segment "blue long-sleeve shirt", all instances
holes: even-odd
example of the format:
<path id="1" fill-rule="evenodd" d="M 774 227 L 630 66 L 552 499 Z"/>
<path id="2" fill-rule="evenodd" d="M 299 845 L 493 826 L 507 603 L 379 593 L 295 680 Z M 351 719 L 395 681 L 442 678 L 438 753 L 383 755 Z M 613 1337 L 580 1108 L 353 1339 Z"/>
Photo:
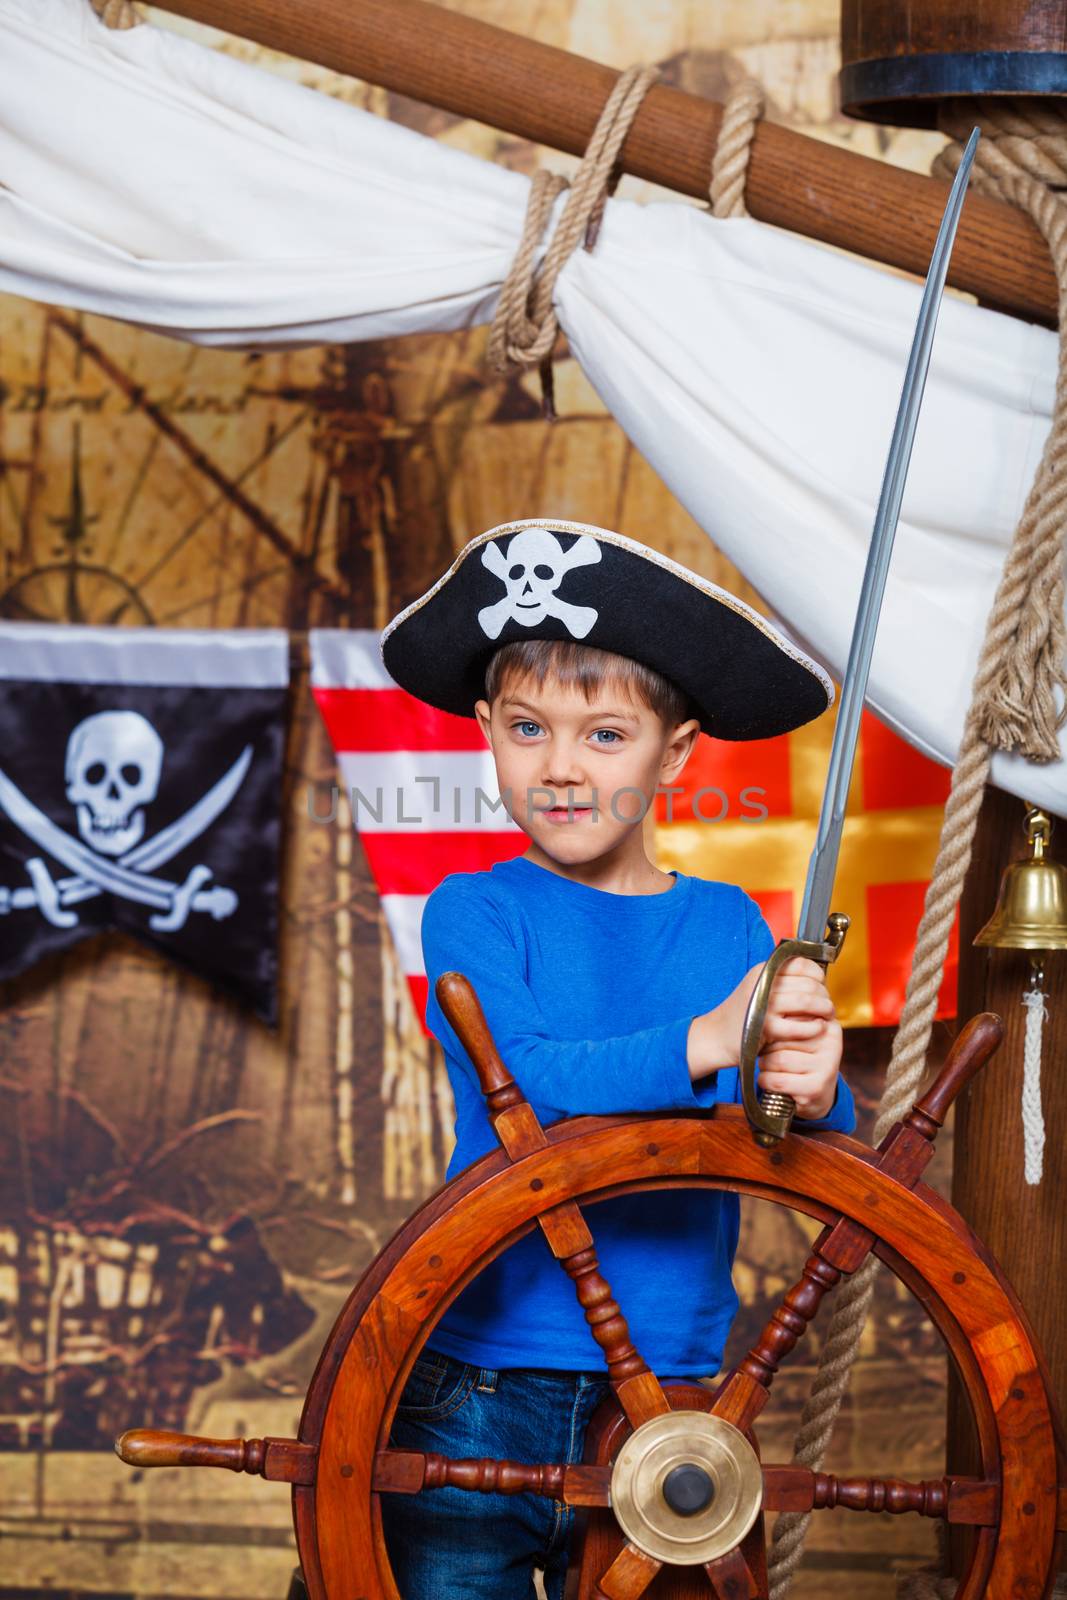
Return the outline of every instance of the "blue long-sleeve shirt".
<path id="1" fill-rule="evenodd" d="M 736 886 L 676 873 L 673 888 L 653 895 L 624 895 L 592 888 L 519 857 L 482 872 L 447 876 L 428 899 L 422 920 L 422 941 L 429 986 L 427 1024 L 443 1048 L 456 1106 L 456 1142 L 448 1177 L 497 1146 L 472 1064 L 437 1004 L 433 985 L 442 971 L 457 970 L 470 978 L 502 1058 L 544 1124 L 572 1115 L 692 1109 L 741 1100 L 738 1069 L 724 1069 L 693 1084 L 685 1055 L 691 1021 L 724 1001 L 751 966 L 767 957 L 775 942 L 755 902 Z M 737 1195 L 691 1188 L 622 1196 L 589 1206 L 589 1220 L 605 1274 L 644 1358 L 662 1376 L 698 1376 L 716 1373 L 738 1302 L 730 1275 L 740 1227 Z M 569 1282 L 537 1229 L 492 1263 L 462 1292 L 431 1335 L 431 1345 L 463 1361 L 493 1369 L 517 1367 L 596 1371 L 606 1366 Z M 804 1120 L 803 1127 L 852 1132 L 856 1120 L 849 1086 L 839 1078 L 835 1104 L 825 1120 Z"/>

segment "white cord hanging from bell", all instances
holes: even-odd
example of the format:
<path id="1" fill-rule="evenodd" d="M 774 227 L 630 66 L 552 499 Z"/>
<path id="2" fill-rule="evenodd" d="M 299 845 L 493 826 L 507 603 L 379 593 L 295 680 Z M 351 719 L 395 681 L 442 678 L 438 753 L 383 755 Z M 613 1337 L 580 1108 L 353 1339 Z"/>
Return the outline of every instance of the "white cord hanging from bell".
<path id="1" fill-rule="evenodd" d="M 1041 1062 L 1043 1027 L 1048 1016 L 1047 997 L 1042 988 L 1044 975 L 1042 967 L 1035 961 L 1032 965 L 1030 988 L 1022 996 L 1022 1003 L 1027 1012 L 1025 1028 L 1022 1109 L 1024 1144 L 1024 1174 L 1027 1185 L 1038 1185 L 1042 1180 L 1045 1131 L 1041 1100 Z"/>
<path id="2" fill-rule="evenodd" d="M 1067 950 L 1067 867 L 1045 855 L 1054 823 L 1048 814 L 1033 806 L 1027 809 L 1024 823 L 1030 852 L 1028 858 L 1011 862 L 1003 873 L 995 911 L 974 941 L 976 946 L 1030 952 L 1031 974 L 1029 986 L 1021 998 L 1026 1013 L 1023 1065 L 1022 1111 L 1025 1182 L 1032 1187 L 1042 1180 L 1045 1131 L 1041 1098 L 1041 1062 L 1044 1025 L 1049 1016 L 1041 951 Z"/>

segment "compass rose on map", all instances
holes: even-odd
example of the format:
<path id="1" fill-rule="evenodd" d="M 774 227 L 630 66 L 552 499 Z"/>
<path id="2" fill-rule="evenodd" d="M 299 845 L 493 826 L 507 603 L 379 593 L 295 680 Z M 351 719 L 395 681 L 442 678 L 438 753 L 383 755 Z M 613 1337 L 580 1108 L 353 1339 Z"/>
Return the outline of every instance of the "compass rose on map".
<path id="1" fill-rule="evenodd" d="M 303 392 L 293 399 L 282 396 L 280 378 L 303 367 L 317 377 L 323 353 L 284 357 L 240 357 L 139 334 L 102 319 L 16 302 L 6 338 L 19 360 L 6 362 L 0 453 L 0 539 L 7 554 L 6 581 L 0 589 L 0 615 L 16 620 L 115 625 L 210 626 L 277 624 L 297 569 L 305 563 L 306 525 L 321 464 L 312 447 L 317 417 Z M 310 587 L 342 597 L 341 588 L 315 572 Z M 141 379 L 148 344 L 152 381 Z"/>

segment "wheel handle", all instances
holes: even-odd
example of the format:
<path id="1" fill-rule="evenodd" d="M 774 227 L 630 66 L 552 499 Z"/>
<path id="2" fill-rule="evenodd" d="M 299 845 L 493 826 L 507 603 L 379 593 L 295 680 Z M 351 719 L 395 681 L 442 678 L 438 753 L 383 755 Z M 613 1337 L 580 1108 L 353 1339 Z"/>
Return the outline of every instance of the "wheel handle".
<path id="1" fill-rule="evenodd" d="M 837 960 L 843 946 L 851 919 L 840 913 L 831 913 L 827 920 L 827 935 L 825 941 L 819 942 L 793 938 L 780 940 L 764 966 L 748 1003 L 741 1035 L 740 1070 L 743 1105 L 756 1142 L 764 1147 L 774 1145 L 789 1132 L 796 1108 L 793 1098 L 781 1092 L 756 1093 L 756 1066 L 771 989 L 775 978 L 785 962 L 795 957 L 806 957 L 825 967 Z"/>

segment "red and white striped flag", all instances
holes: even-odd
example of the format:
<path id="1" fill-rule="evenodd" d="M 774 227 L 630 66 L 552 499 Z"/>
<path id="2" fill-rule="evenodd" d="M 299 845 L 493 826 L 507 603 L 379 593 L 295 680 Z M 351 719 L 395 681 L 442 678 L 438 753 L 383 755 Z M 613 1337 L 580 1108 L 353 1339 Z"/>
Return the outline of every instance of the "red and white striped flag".
<path id="1" fill-rule="evenodd" d="M 311 688 L 337 753 L 339 776 L 379 893 L 401 967 L 407 978 L 420 1020 L 424 1015 L 428 986 L 421 952 L 420 923 L 426 898 L 448 873 L 479 871 L 523 853 L 528 839 L 507 817 L 500 801 L 493 760 L 476 721 L 434 709 L 400 688 L 383 668 L 376 630 L 311 630 Z"/>
<path id="2" fill-rule="evenodd" d="M 475 720 L 435 710 L 400 688 L 384 669 L 375 630 L 318 630 L 311 633 L 312 689 L 338 754 L 339 774 L 420 1019 L 424 1018 L 427 984 L 421 953 L 420 922 L 426 898 L 448 873 L 476 871 L 523 853 L 528 840 L 502 811 L 492 758 Z M 758 900 L 777 938 L 793 932 L 828 762 L 833 716 L 772 740 L 727 745 L 701 735 L 674 800 L 656 799 L 655 855 L 658 866 L 738 883 Z M 949 776 L 865 713 L 835 902 L 854 921 L 845 952 L 829 976 L 840 1019 L 847 1027 L 897 1022 L 926 886 L 935 853 Z M 955 949 L 953 944 L 937 1015 L 955 1014 Z"/>

